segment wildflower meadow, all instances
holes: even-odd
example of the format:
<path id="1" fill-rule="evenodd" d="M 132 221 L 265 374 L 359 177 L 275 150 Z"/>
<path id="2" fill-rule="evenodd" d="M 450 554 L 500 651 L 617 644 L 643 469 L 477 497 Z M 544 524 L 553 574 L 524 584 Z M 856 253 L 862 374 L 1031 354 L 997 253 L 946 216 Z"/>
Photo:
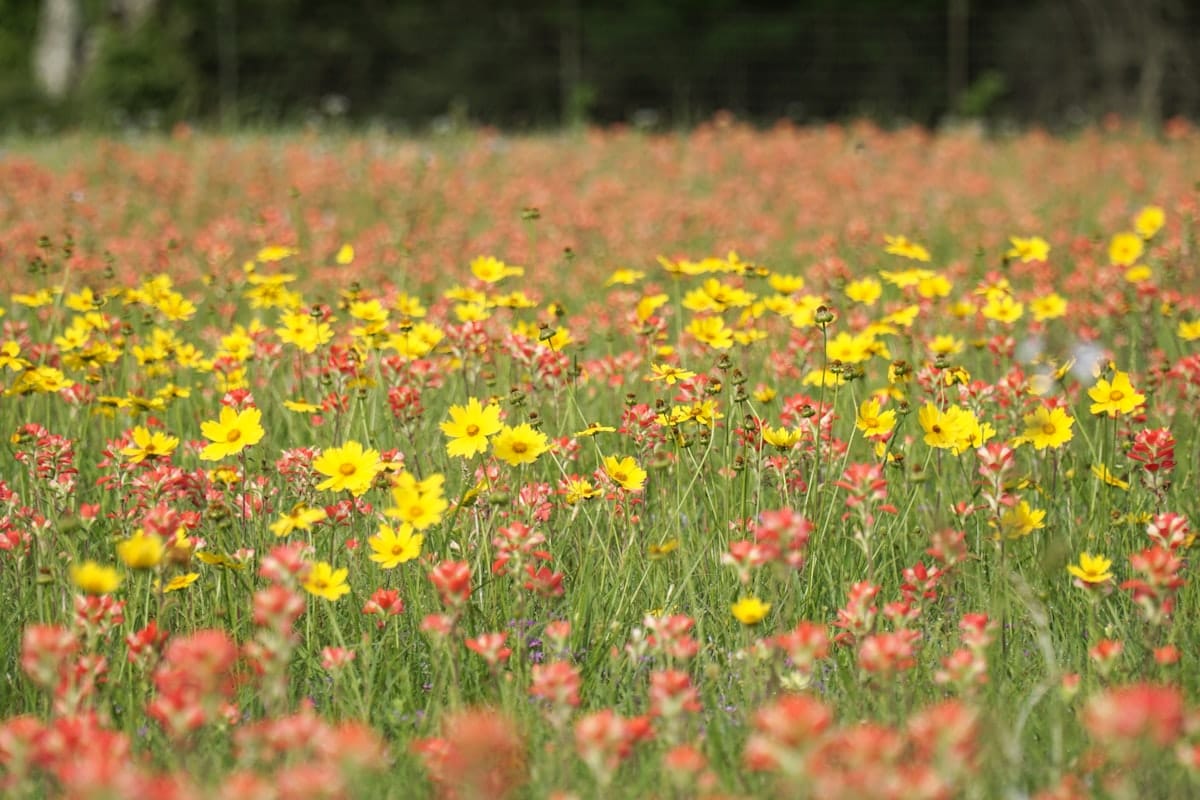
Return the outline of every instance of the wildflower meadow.
<path id="1" fill-rule="evenodd" d="M 791 798 L 1185 797 L 1200 793 L 1200 626 L 1191 564 L 1198 491 L 1200 131 L 1178 122 L 1155 138 L 1114 121 L 1065 139 L 1032 131 L 1000 138 L 859 125 L 756 129 L 722 116 L 685 135 L 610 129 L 513 138 L 487 129 L 420 140 L 366 133 L 220 136 L 181 129 L 161 138 L 13 140 L 0 149 L 0 434 L 0 597 L 0 789 L 6 797 Z"/>

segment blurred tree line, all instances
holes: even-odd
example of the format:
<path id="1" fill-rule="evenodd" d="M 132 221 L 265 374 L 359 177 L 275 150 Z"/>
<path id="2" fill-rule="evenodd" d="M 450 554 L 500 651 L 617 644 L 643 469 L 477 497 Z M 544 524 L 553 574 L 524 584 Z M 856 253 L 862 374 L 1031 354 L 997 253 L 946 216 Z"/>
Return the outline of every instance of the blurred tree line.
<path id="1" fill-rule="evenodd" d="M 525 128 L 586 122 L 687 125 L 724 108 L 749 119 L 810 121 L 860 116 L 934 124 L 947 118 L 983 118 L 1071 126 L 1113 111 L 1155 125 L 1170 115 L 1200 115 L 1200 4 L 1190 0 L 798 0 L 355 0 L 0 0 L 0 110 L 10 126 L 160 124 L 181 120 L 235 124 L 293 123 L 317 118 L 380 123 L 411 130 L 470 122 Z"/>

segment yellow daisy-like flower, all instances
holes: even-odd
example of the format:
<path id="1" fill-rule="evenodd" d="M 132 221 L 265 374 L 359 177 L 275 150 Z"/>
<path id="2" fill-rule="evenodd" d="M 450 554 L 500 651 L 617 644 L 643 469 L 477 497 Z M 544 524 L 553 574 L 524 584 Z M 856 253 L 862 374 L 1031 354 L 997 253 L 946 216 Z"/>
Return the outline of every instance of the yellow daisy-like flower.
<path id="1" fill-rule="evenodd" d="M 383 469 L 377 450 L 364 448 L 358 441 L 349 440 L 341 448 L 328 448 L 312 462 L 315 471 L 328 477 L 315 487 L 320 491 L 330 490 L 337 492 L 346 490 L 356 497 L 366 492 Z"/>
<path id="2" fill-rule="evenodd" d="M 619 459 L 614 456 L 608 456 L 603 459 L 603 468 L 610 479 L 626 491 L 634 492 L 639 491 L 644 487 L 647 477 L 646 471 L 639 466 L 633 457 L 626 457 Z"/>
<path id="3" fill-rule="evenodd" d="M 1080 555 L 1078 564 L 1069 564 L 1066 569 L 1069 573 L 1083 583 L 1093 585 L 1100 585 L 1112 580 L 1114 575 L 1111 571 L 1112 561 L 1102 555 L 1095 555 L 1085 552 Z"/>
<path id="4" fill-rule="evenodd" d="M 1010 237 L 1010 242 L 1012 246 L 1006 253 L 1007 258 L 1019 260 L 1024 263 L 1039 262 L 1044 262 L 1048 259 L 1050 244 L 1040 237 L 1035 236 L 1030 238 Z"/>
<path id="5" fill-rule="evenodd" d="M 763 441 L 781 451 L 786 451 L 794 447 L 796 443 L 800 440 L 800 432 L 795 430 L 790 430 L 785 427 L 773 428 L 765 424 L 761 430 L 761 434 Z"/>
<path id="6" fill-rule="evenodd" d="M 1067 301 L 1055 291 L 1045 295 L 1032 300 L 1030 304 L 1030 309 L 1036 321 L 1045 321 L 1062 317 L 1067 311 Z"/>
<path id="7" fill-rule="evenodd" d="M 1115 235 L 1110 242 L 1108 253 L 1110 261 L 1113 265 L 1129 267 L 1134 265 L 1144 252 L 1144 246 L 1142 237 L 1135 233 L 1129 232 L 1122 232 Z"/>
<path id="8" fill-rule="evenodd" d="M 1134 389 L 1127 373 L 1118 371 L 1111 381 L 1101 378 L 1088 391 L 1089 397 L 1094 401 L 1090 407 L 1090 412 L 1095 415 L 1105 414 L 1112 416 L 1133 413 L 1145 400 L 1145 396 Z"/>
<path id="9" fill-rule="evenodd" d="M 1139 236 L 1146 240 L 1153 238 L 1162 228 L 1165 223 L 1165 212 L 1160 206 L 1147 206 L 1140 210 L 1134 220 L 1134 227 Z"/>
<path id="10" fill-rule="evenodd" d="M 493 454 L 498 458 L 511 466 L 518 466 L 535 462 L 541 454 L 549 450 L 549 443 L 546 435 L 525 423 L 514 427 L 504 426 L 492 441 Z"/>
<path id="11" fill-rule="evenodd" d="M 465 406 L 453 405 L 449 410 L 450 419 L 442 422 L 439 427 L 450 440 L 445 447 L 450 457 L 468 458 L 485 453 L 489 444 L 489 438 L 500 432 L 503 426 L 500 420 L 500 407 L 493 403 L 483 406 L 478 399 L 471 397 Z"/>
<path id="12" fill-rule="evenodd" d="M 1071 440 L 1073 436 L 1072 427 L 1075 421 L 1063 408 L 1050 409 L 1043 406 L 1023 417 L 1026 427 L 1025 433 L 1017 439 L 1018 443 L 1030 443 L 1038 450 L 1057 449 Z"/>
<path id="13" fill-rule="evenodd" d="M 297 254 L 300 250 L 288 246 L 272 245 L 260 249 L 256 255 L 256 260 L 260 263 L 271 263 L 278 262 Z"/>
<path id="14" fill-rule="evenodd" d="M 1024 305 L 1014 299 L 1011 295 L 1004 294 L 991 296 L 979 311 L 985 318 L 1006 324 L 1014 323 L 1022 317 L 1024 310 Z"/>
<path id="15" fill-rule="evenodd" d="M 1176 335 L 1181 339 L 1185 341 L 1193 341 L 1200 340 L 1200 318 L 1192 321 L 1180 321 L 1177 328 Z"/>
<path id="16" fill-rule="evenodd" d="M 122 562 L 131 569 L 152 569 L 160 563 L 165 551 L 165 545 L 158 535 L 148 534 L 139 527 L 132 536 L 119 542 L 116 546 L 117 553 Z"/>
<path id="17" fill-rule="evenodd" d="M 587 479 L 577 478 L 568 479 L 562 490 L 566 505 L 575 505 L 585 500 L 601 496 L 602 492 Z"/>
<path id="18" fill-rule="evenodd" d="M 878 300 L 882 293 L 882 283 L 875 278 L 867 277 L 847 283 L 843 291 L 847 298 L 855 302 L 867 305 L 872 305 Z"/>
<path id="19" fill-rule="evenodd" d="M 179 445 L 179 439 L 159 431 L 152 432 L 142 426 L 136 426 L 132 432 L 133 445 L 121 449 L 121 453 L 130 459 L 131 463 L 140 463 L 147 459 L 151 459 L 170 456 Z"/>
<path id="20" fill-rule="evenodd" d="M 312 565 L 303 583 L 304 589 L 313 595 L 331 601 L 336 601 L 351 591 L 346 581 L 349 572 L 348 568 L 340 568 L 335 570 L 330 563 L 321 561 Z"/>
<path id="21" fill-rule="evenodd" d="M 261 425 L 261 411 L 253 406 L 238 412 L 227 406 L 221 408 L 218 421 L 204 421 L 201 426 L 201 432 L 211 443 L 204 448 L 200 454 L 202 460 L 217 461 L 229 456 L 238 454 L 248 447 L 258 443 L 263 437 L 265 432 Z"/>
<path id="22" fill-rule="evenodd" d="M 1010 539 L 1017 539 L 1028 535 L 1034 531 L 1045 527 L 1044 522 L 1046 514 L 1044 510 L 1031 508 L 1027 501 L 1022 500 L 1018 505 L 1010 508 L 1003 512 L 1000 519 L 1000 536 Z"/>
<path id="23" fill-rule="evenodd" d="M 764 619 L 772 606 L 754 597 L 746 597 L 731 606 L 731 614 L 742 624 L 748 626 L 756 625 Z"/>
<path id="24" fill-rule="evenodd" d="M 604 286 L 625 285 L 634 285 L 645 277 L 645 273 L 641 271 L 625 268 L 619 268 L 613 272 L 605 282 Z"/>
<path id="25" fill-rule="evenodd" d="M 470 267 L 472 274 L 478 279 L 487 283 L 496 283 L 508 277 L 518 277 L 524 275 L 524 267 L 506 265 L 503 261 L 490 256 L 481 256 L 472 260 Z"/>
<path id="26" fill-rule="evenodd" d="M 1090 468 L 1091 473 L 1106 484 L 1122 490 L 1128 490 L 1130 486 L 1129 482 L 1122 479 L 1110 471 L 1106 465 L 1102 464 L 1093 464 Z"/>
<path id="27" fill-rule="evenodd" d="M 101 565 L 94 561 L 89 560 L 77 565 L 73 565 L 70 570 L 72 579 L 77 588 L 87 594 L 94 595 L 103 595 L 110 594 L 118 588 L 122 579 L 120 574 L 115 568 Z"/>
<path id="28" fill-rule="evenodd" d="M 890 433 L 896 425 L 896 414 L 894 410 L 881 411 L 881 405 L 878 399 L 868 399 L 861 402 L 856 419 L 856 427 L 868 438 L 884 436 Z"/>
<path id="29" fill-rule="evenodd" d="M 395 477 L 392 490 L 393 506 L 384 510 L 385 516 L 407 523 L 417 530 L 424 530 L 440 522 L 449 505 L 443 494 L 444 476 L 439 473 L 419 481 L 409 472 L 405 471 L 400 473 Z"/>
<path id="30" fill-rule="evenodd" d="M 721 317 L 715 316 L 693 318 L 685 330 L 698 341 L 714 349 L 730 349 L 733 345 L 733 334 L 732 329 L 728 328 Z"/>
<path id="31" fill-rule="evenodd" d="M 966 416 L 969 412 L 957 406 L 951 406 L 943 412 L 932 403 L 926 403 L 918 413 L 918 420 L 925 433 L 924 441 L 927 446 L 942 449 L 956 449 L 970 428 Z"/>
<path id="32" fill-rule="evenodd" d="M 690 380 L 696 376 L 695 372 L 671 365 L 655 363 L 651 365 L 652 375 L 646 378 L 650 381 L 663 381 L 668 385 L 673 385 L 678 382 Z"/>
<path id="33" fill-rule="evenodd" d="M 322 508 L 311 508 L 303 503 L 297 503 L 291 511 L 284 514 L 269 526 L 270 531 L 277 537 L 283 537 L 296 530 L 308 530 L 313 525 L 327 518 L 327 512 Z"/>
<path id="34" fill-rule="evenodd" d="M 407 523 L 403 523 L 397 528 L 382 524 L 377 534 L 369 538 L 368 542 L 373 552 L 369 558 L 379 564 L 384 569 L 391 569 L 420 556 L 424 535 L 414 532 L 413 526 Z"/>
<path id="35" fill-rule="evenodd" d="M 885 235 L 885 252 L 921 262 L 929 262 L 931 258 L 929 251 L 922 245 L 909 241 L 906 237 Z"/>
<path id="36" fill-rule="evenodd" d="M 163 593 L 169 593 L 182 590 L 192 585 L 200 577 L 199 573 L 192 572 L 175 576 L 170 579 L 163 588 Z"/>

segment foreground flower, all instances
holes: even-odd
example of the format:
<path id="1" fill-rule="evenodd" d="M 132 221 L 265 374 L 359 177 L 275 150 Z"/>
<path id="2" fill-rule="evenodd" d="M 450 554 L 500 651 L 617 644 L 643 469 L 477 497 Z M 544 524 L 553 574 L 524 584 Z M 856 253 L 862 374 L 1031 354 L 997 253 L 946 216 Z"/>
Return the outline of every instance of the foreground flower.
<path id="1" fill-rule="evenodd" d="M 761 433 L 763 441 L 781 451 L 785 451 L 790 449 L 798 443 L 800 439 L 800 432 L 797 430 L 790 430 L 784 426 L 777 428 L 773 428 L 768 425 L 763 425 Z"/>
<path id="2" fill-rule="evenodd" d="M 603 468 L 610 479 L 624 490 L 632 492 L 640 491 L 644 487 L 647 476 L 646 471 L 639 466 L 633 457 L 619 459 L 614 456 L 608 456 L 603 459 Z"/>
<path id="3" fill-rule="evenodd" d="M 929 262 L 931 258 L 929 251 L 922 245 L 909 241 L 906 237 L 885 235 L 885 252 L 921 262 Z"/>
<path id="4" fill-rule="evenodd" d="M 373 552 L 369 559 L 379 564 L 384 569 L 391 569 L 420 556 L 424 535 L 414 532 L 413 526 L 407 523 L 403 523 L 397 528 L 382 524 L 378 533 L 367 541 Z"/>
<path id="5" fill-rule="evenodd" d="M 1074 437 L 1071 429 L 1075 420 L 1061 408 L 1049 409 L 1043 406 L 1038 408 L 1031 414 L 1023 416 L 1026 428 L 1023 435 L 1017 437 L 1016 443 L 1031 443 L 1038 451 L 1048 448 L 1056 449 L 1070 441 Z"/>
<path id="6" fill-rule="evenodd" d="M 449 410 L 450 419 L 442 422 L 439 427 L 450 440 L 446 446 L 447 453 L 452 457 L 469 458 L 486 452 L 490 437 L 500 432 L 503 426 L 500 420 L 500 406 L 490 403 L 486 407 L 482 406 L 478 399 L 471 397 L 466 406 L 453 405 Z"/>
<path id="7" fill-rule="evenodd" d="M 109 594 L 116 590 L 121 582 L 121 575 L 115 568 L 104 566 L 89 560 L 79 565 L 71 566 L 71 572 L 72 580 L 78 588 L 86 594 L 95 595 L 104 595 Z"/>
<path id="8" fill-rule="evenodd" d="M 1161 229 L 1165 223 L 1165 212 L 1160 206 L 1146 206 L 1135 216 L 1134 225 L 1135 230 L 1143 239 L 1148 240 L 1154 237 Z"/>
<path id="9" fill-rule="evenodd" d="M 384 514 L 390 518 L 398 519 L 418 530 L 424 530 L 439 523 L 449 504 L 443 496 L 444 475 L 436 474 L 419 481 L 410 473 L 406 471 L 396 476 L 393 485 L 392 494 L 394 506 L 384 510 Z"/>
<path id="10" fill-rule="evenodd" d="M 335 570 L 329 563 L 322 561 L 312 565 L 303 584 L 304 588 L 311 594 L 332 601 L 336 601 L 349 592 L 350 588 L 347 584 L 348 568 L 340 568 Z"/>
<path id="11" fill-rule="evenodd" d="M 1137 234 L 1129 232 L 1122 232 L 1115 235 L 1110 243 L 1108 254 L 1111 264 L 1118 266 L 1132 266 L 1140 258 L 1144 251 L 1143 238 Z"/>
<path id="12" fill-rule="evenodd" d="M 356 498 L 368 490 L 383 468 L 378 451 L 371 449 L 365 449 L 358 441 L 351 440 L 339 448 L 329 448 L 313 461 L 313 468 L 319 473 L 328 477 L 315 487 L 322 491 L 327 490 L 338 491 L 347 490 Z"/>
<path id="13" fill-rule="evenodd" d="M 253 406 L 236 413 L 232 408 L 226 406 L 221 409 L 218 421 L 204 421 L 201 426 L 201 432 L 211 443 L 204 448 L 200 454 L 202 460 L 217 461 L 229 456 L 239 454 L 246 448 L 258 443 L 263 437 L 265 432 L 261 425 L 261 411 Z"/>
<path id="14" fill-rule="evenodd" d="M 283 537 L 296 530 L 308 530 L 314 524 L 327 518 L 327 512 L 321 508 L 311 508 L 302 502 L 295 505 L 292 510 L 281 515 L 279 519 L 274 522 L 269 526 L 269 530 L 277 537 Z"/>
<path id="15" fill-rule="evenodd" d="M 548 438 L 543 434 L 526 423 L 514 427 L 504 426 L 492 442 L 493 451 L 497 458 L 512 466 L 518 466 L 535 462 L 539 456 L 549 449 Z"/>
<path id="16" fill-rule="evenodd" d="M 1024 263 L 1043 262 L 1047 260 L 1050 248 L 1049 243 L 1040 237 L 1035 236 L 1030 238 L 1010 237 L 1011 248 L 1006 252 L 1006 258 L 1017 259 Z"/>
<path id="17" fill-rule="evenodd" d="M 1112 561 L 1101 554 L 1094 556 L 1089 553 L 1085 552 L 1080 555 L 1078 565 L 1071 564 L 1065 569 L 1082 583 L 1092 585 L 1099 585 L 1112 581 L 1113 575 L 1111 571 Z"/>
<path id="18" fill-rule="evenodd" d="M 881 406 L 879 401 L 875 399 L 868 399 L 861 402 L 856 419 L 856 426 L 867 438 L 885 436 L 893 430 L 896 424 L 896 414 L 894 410 L 881 411 Z"/>
<path id="19" fill-rule="evenodd" d="M 749 626 L 755 625 L 763 620 L 770 609 L 771 605 L 763 602 L 754 596 L 741 599 L 731 607 L 731 613 L 741 624 Z"/>
<path id="20" fill-rule="evenodd" d="M 1089 397 L 1094 401 L 1090 407 L 1090 412 L 1096 415 L 1105 414 L 1112 416 L 1133 413 L 1145 400 L 1145 396 L 1134 389 L 1127 373 L 1117 371 L 1111 381 L 1101 378 L 1088 391 Z"/>
<path id="21" fill-rule="evenodd" d="M 131 463 L 140 463 L 149 458 L 166 457 L 171 455 L 179 444 L 179 439 L 159 431 L 152 432 L 142 426 L 136 426 L 132 432 L 133 445 L 121 449 L 121 453 L 130 459 Z"/>
<path id="22" fill-rule="evenodd" d="M 131 569 L 151 569 L 158 565 L 164 555 L 165 547 L 161 538 L 153 534 L 147 534 L 144 530 L 139 528 L 132 536 L 118 543 L 116 547 L 118 555 L 124 564 Z"/>
<path id="23" fill-rule="evenodd" d="M 1022 500 L 1018 505 L 1007 510 L 1000 517 L 1001 536 L 1010 539 L 1017 539 L 1028 535 L 1034 531 L 1045 527 L 1044 522 L 1046 514 L 1044 510 L 1031 508 L 1027 501 Z"/>

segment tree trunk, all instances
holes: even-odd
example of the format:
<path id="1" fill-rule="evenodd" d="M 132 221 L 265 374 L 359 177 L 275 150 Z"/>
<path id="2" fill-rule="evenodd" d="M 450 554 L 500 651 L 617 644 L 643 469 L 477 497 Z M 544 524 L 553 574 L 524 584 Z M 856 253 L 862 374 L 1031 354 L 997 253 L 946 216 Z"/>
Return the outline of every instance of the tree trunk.
<path id="1" fill-rule="evenodd" d="M 55 100 L 63 99 L 76 83 L 81 63 L 82 15 L 77 0 L 43 0 L 33 53 L 33 75 L 37 85 L 46 95 Z"/>

